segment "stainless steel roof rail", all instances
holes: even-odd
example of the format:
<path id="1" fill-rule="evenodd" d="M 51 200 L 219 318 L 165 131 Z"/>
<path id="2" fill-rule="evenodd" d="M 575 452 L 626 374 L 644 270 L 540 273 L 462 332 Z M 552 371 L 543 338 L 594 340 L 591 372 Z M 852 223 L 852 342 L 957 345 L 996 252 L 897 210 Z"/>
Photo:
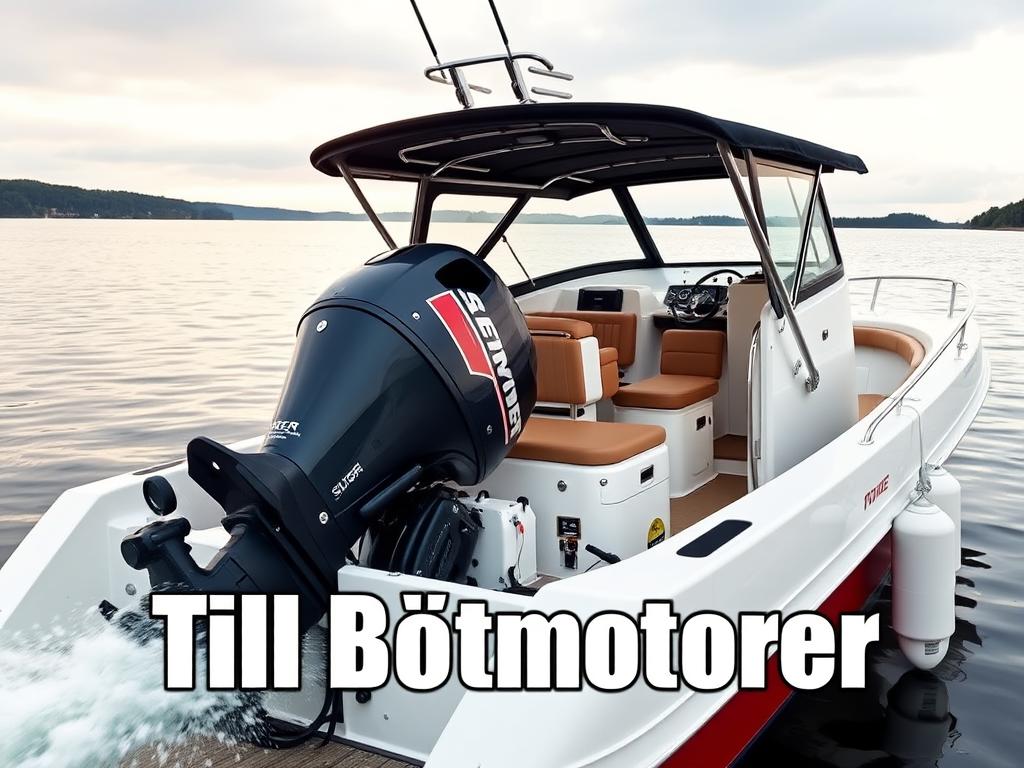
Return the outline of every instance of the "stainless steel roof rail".
<path id="1" fill-rule="evenodd" d="M 457 158 L 444 164 L 444 170 L 456 170 L 489 173 L 491 169 L 484 166 L 466 165 L 464 161 L 471 157 L 488 157 L 515 151 L 517 147 L 534 148 L 552 147 L 556 144 L 588 143 L 602 140 L 622 146 L 647 143 L 648 136 L 618 136 L 606 124 L 593 122 L 559 121 L 554 122 L 537 122 L 505 128 L 474 132 L 404 147 L 398 151 L 398 157 L 403 163 L 424 165 L 436 168 L 442 164 L 437 160 L 412 157 L 412 153 L 461 142 L 472 142 L 487 139 L 535 134 L 542 137 L 544 129 L 579 128 L 593 128 L 598 134 L 592 137 L 578 137 L 553 140 L 546 139 L 525 143 L 513 138 L 506 146 L 495 148 L 479 154 L 473 154 Z"/>
<path id="2" fill-rule="evenodd" d="M 807 392 L 814 392 L 820 384 L 820 373 L 814 362 L 794 311 L 790 297 L 779 275 L 771 256 L 770 248 L 765 231 L 762 227 L 750 197 L 744 187 L 739 169 L 730 147 L 724 142 L 717 142 L 719 152 L 747 224 L 759 253 L 764 273 L 770 289 L 775 293 L 787 323 L 792 332 L 806 371 L 805 386 Z M 794 376 L 799 374 L 801 365 L 799 360 L 794 366 Z M 751 179 L 756 183 L 756 176 Z"/>
<path id="3" fill-rule="evenodd" d="M 474 104 L 472 92 L 491 94 L 490 88 L 470 83 L 462 70 L 469 67 L 500 62 L 504 64 L 510 80 L 510 86 L 515 97 L 521 104 L 536 103 L 531 95 L 565 99 L 573 98 L 571 93 L 539 87 L 529 87 L 519 63 L 525 61 L 534 62 L 527 69 L 530 73 L 563 81 L 573 81 L 573 75 L 556 70 L 549 60 L 538 54 L 526 52 L 512 53 L 507 35 L 494 1 L 488 1 L 504 47 L 504 53 L 479 56 L 444 62 L 440 59 L 416 0 L 410 0 L 415 14 L 436 63 L 424 69 L 424 74 L 429 80 L 454 87 L 458 101 L 465 108 L 471 108 Z"/>
<path id="4" fill-rule="evenodd" d="M 860 443 L 864 445 L 871 445 L 878 426 L 893 412 L 902 406 L 903 400 L 950 346 L 955 339 L 959 339 L 956 346 L 958 354 L 966 349 L 965 338 L 967 324 L 975 312 L 976 303 L 973 292 L 968 285 L 954 279 L 924 276 L 882 275 L 850 278 L 849 282 L 874 281 L 871 310 L 875 309 L 880 287 L 883 281 L 897 280 L 948 283 L 950 287 L 950 299 L 947 317 L 952 318 L 958 293 L 966 293 L 968 299 L 962 318 L 956 322 L 940 346 L 925 359 L 900 387 L 889 396 L 883 409 L 870 422 Z"/>

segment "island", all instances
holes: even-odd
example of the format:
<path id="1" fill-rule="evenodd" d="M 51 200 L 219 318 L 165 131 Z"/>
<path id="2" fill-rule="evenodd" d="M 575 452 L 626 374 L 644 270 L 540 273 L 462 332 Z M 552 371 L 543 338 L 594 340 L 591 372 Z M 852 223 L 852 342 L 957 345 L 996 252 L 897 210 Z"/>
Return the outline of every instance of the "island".
<path id="1" fill-rule="evenodd" d="M 1024 199 L 1001 207 L 993 207 L 969 220 L 968 226 L 975 229 L 1002 229 L 1024 231 Z"/>

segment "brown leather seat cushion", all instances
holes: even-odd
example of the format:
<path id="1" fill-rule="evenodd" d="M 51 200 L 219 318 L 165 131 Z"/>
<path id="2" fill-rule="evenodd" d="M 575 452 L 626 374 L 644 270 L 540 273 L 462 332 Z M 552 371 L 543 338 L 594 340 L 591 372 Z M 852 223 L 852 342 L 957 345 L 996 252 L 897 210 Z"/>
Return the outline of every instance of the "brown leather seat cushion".
<path id="1" fill-rule="evenodd" d="M 714 378 L 719 379 L 722 373 L 725 342 L 725 334 L 720 331 L 689 329 L 672 329 L 664 332 L 662 336 L 662 346 L 660 370 L 664 374 L 676 374 Z"/>
<path id="2" fill-rule="evenodd" d="M 858 400 L 859 418 L 862 419 L 872 411 L 882 402 L 887 399 L 887 395 L 875 394 L 858 394 Z"/>
<path id="3" fill-rule="evenodd" d="M 557 335 L 575 339 L 587 338 L 594 335 L 594 330 L 591 324 L 583 321 L 560 317 L 533 315 L 526 315 L 525 317 L 528 328 L 531 334 L 544 335 Z"/>
<path id="4" fill-rule="evenodd" d="M 635 361 L 636 350 L 637 318 L 635 314 L 622 312 L 584 311 L 533 312 L 535 317 L 558 317 L 582 321 L 591 324 L 601 347 L 615 347 L 618 352 L 618 364 L 623 367 L 627 367 Z"/>
<path id="5" fill-rule="evenodd" d="M 620 388 L 613 400 L 617 406 L 673 410 L 687 407 L 717 394 L 719 386 L 717 379 L 703 376 L 661 374 Z"/>
<path id="6" fill-rule="evenodd" d="M 925 353 L 923 345 L 916 339 L 906 334 L 894 330 L 864 326 L 854 326 L 854 341 L 856 346 L 870 347 L 889 351 L 899 355 L 906 361 L 912 372 L 922 362 Z"/>
<path id="7" fill-rule="evenodd" d="M 616 348 L 604 347 L 599 350 L 600 367 L 602 387 L 602 393 L 604 398 L 610 398 L 618 391 L 619 381 L 618 356 Z"/>
<path id="8" fill-rule="evenodd" d="M 590 466 L 603 466 L 621 462 L 664 443 L 666 438 L 664 428 L 649 425 L 554 419 L 533 416 L 529 418 L 517 442 L 508 455 L 512 458 Z"/>

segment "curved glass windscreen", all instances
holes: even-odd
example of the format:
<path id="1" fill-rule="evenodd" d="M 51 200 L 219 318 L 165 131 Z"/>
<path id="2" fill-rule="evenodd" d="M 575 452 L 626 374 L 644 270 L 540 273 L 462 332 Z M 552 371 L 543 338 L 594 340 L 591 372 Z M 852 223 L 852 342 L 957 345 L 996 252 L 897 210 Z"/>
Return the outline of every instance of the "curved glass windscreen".
<path id="1" fill-rule="evenodd" d="M 788 292 L 792 295 L 797 272 L 802 230 L 813 189 L 813 174 L 791 168 L 757 161 L 758 184 L 765 217 L 772 260 Z M 814 208 L 807 248 L 807 258 L 800 288 L 805 287 L 838 265 L 826 228 L 820 200 Z"/>

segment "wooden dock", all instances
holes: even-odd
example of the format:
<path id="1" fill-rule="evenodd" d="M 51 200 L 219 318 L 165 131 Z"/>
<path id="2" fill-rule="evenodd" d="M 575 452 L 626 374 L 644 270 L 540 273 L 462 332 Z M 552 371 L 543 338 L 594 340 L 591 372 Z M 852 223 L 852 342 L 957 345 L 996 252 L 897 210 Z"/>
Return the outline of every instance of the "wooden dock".
<path id="1" fill-rule="evenodd" d="M 247 744 L 226 746 L 215 741 L 193 743 L 176 747 L 172 750 L 159 752 L 151 748 L 142 749 L 123 762 L 121 768 L 414 768 L 409 763 L 363 751 L 354 747 L 333 742 L 320 746 L 321 742 L 316 738 L 306 744 L 289 750 L 268 750 Z"/>

